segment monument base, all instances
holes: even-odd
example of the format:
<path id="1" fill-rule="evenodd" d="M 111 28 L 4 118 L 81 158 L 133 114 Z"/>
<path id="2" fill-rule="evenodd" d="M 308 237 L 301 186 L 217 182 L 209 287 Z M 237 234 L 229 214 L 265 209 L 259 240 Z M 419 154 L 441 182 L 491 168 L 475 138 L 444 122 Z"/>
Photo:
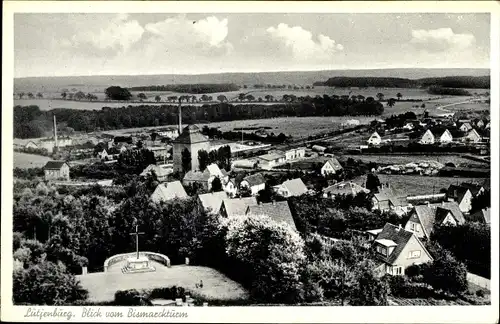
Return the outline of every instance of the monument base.
<path id="1" fill-rule="evenodd" d="M 122 270 L 123 273 L 132 273 L 149 272 L 156 271 L 155 267 L 152 266 L 150 261 L 147 257 L 143 256 L 138 257 L 140 258 L 135 257 L 131 257 L 127 259 L 127 264 Z"/>

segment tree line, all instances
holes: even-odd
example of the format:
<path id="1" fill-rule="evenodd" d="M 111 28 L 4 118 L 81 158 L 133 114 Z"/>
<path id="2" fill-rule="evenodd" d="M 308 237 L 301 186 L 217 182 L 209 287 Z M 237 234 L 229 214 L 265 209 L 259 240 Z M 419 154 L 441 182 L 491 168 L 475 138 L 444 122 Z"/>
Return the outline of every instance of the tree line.
<path id="1" fill-rule="evenodd" d="M 401 88 L 415 88 L 435 86 L 446 88 L 473 88 L 490 89 L 490 76 L 484 76 L 475 77 L 469 76 L 451 76 L 449 77 L 423 78 L 419 79 L 398 78 L 390 77 L 333 77 L 324 82 L 320 81 L 314 83 L 315 86 L 346 87 L 361 87 L 359 88 L 374 87 Z"/>
<path id="2" fill-rule="evenodd" d="M 236 91 L 240 89 L 237 85 L 230 83 L 226 84 L 222 83 L 223 84 L 177 84 L 159 85 L 141 86 L 129 87 L 128 89 L 131 91 L 169 91 L 181 93 L 193 93 L 197 94 Z"/>
<path id="3" fill-rule="evenodd" d="M 38 106 L 14 106 L 14 137 L 19 138 L 27 138 L 40 137 L 47 131 L 52 130 L 52 115 L 56 116 L 59 123 L 78 131 L 90 132 L 94 131 L 138 127 L 145 127 L 176 124 L 178 119 L 178 107 L 174 105 L 143 105 L 118 108 L 104 107 L 100 110 L 55 109 L 48 111 L 41 111 Z M 370 97 L 363 100 L 325 95 L 324 97 L 306 98 L 302 101 L 294 101 L 265 105 L 256 103 L 243 106 L 236 106 L 228 103 L 206 104 L 201 106 L 185 105 L 182 110 L 182 118 L 185 123 L 216 122 L 223 121 L 285 117 L 328 116 L 363 115 L 381 115 L 385 109 L 382 104 Z"/>

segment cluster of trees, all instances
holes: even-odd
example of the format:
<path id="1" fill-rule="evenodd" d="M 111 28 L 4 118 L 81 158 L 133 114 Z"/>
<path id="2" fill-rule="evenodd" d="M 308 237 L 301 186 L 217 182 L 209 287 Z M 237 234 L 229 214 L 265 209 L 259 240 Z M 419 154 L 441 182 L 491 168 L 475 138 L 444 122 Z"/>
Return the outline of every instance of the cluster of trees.
<path id="1" fill-rule="evenodd" d="M 287 136 L 283 133 L 276 135 L 272 132 L 260 135 L 256 132 L 250 133 L 246 133 L 242 136 L 242 131 L 228 131 L 224 132 L 214 127 L 203 126 L 202 133 L 210 138 L 214 139 L 222 139 L 236 141 L 241 141 L 242 137 L 246 140 L 268 143 L 281 144 L 285 142 L 291 138 L 291 136 Z"/>
<path id="2" fill-rule="evenodd" d="M 234 84 L 226 84 L 222 83 L 220 84 L 178 84 L 160 85 L 142 86 L 130 87 L 129 90 L 132 91 L 169 91 L 183 93 L 193 93 L 197 94 L 222 92 L 235 91 L 239 90 L 238 86 Z"/>
<path id="3" fill-rule="evenodd" d="M 471 96 L 470 92 L 466 90 L 458 88 L 446 88 L 441 86 L 435 85 L 429 87 L 427 91 L 431 94 L 440 95 L 448 95 L 467 96 Z"/>
<path id="4" fill-rule="evenodd" d="M 296 90 L 303 89 L 309 89 L 314 88 L 312 85 L 312 87 L 308 85 L 306 86 L 290 85 L 282 84 L 284 85 L 270 84 L 255 84 L 254 83 L 253 88 L 258 89 L 265 89 L 263 88 L 272 89 L 292 89 Z M 244 88 L 247 88 L 247 86 L 244 86 Z"/>
<path id="5" fill-rule="evenodd" d="M 93 101 L 98 100 L 98 97 L 95 95 L 91 93 L 89 93 L 85 94 L 84 92 L 80 91 L 79 91 L 75 93 L 70 93 L 66 91 L 63 91 L 61 94 L 61 98 L 63 99 L 76 100 L 80 101 L 83 100 Z"/>
<path id="6" fill-rule="evenodd" d="M 216 163 L 220 169 L 224 169 L 227 171 L 229 171 L 231 167 L 231 151 L 230 146 L 226 145 L 216 150 L 212 150 L 208 152 L 204 150 L 198 151 L 198 155 L 199 165 L 200 171 L 204 171 L 208 165 L 213 164 L 211 163 Z"/>
<path id="7" fill-rule="evenodd" d="M 36 93 L 36 95 L 31 92 L 26 93 L 24 92 L 19 92 L 14 95 L 18 97 L 18 99 L 23 99 L 26 95 L 28 98 L 29 99 L 34 99 L 36 97 L 37 99 L 41 99 L 43 98 L 43 94 L 40 92 Z"/>
<path id="8" fill-rule="evenodd" d="M 388 128 L 401 127 L 405 125 L 407 121 L 414 121 L 418 118 L 414 112 L 407 112 L 402 114 L 396 115 L 392 115 L 384 120 Z"/>
<path id="9" fill-rule="evenodd" d="M 121 86 L 111 86 L 105 89 L 105 91 L 106 98 L 107 98 L 111 100 L 115 100 L 126 101 L 131 99 L 132 95 L 128 89 L 120 87 Z"/>
<path id="10" fill-rule="evenodd" d="M 373 87 L 396 88 L 411 88 L 430 87 L 435 86 L 445 88 L 482 88 L 486 89 L 490 88 L 490 77 L 488 76 L 475 77 L 465 76 L 454 76 L 452 77 L 442 77 L 413 79 L 401 78 L 383 77 L 334 77 L 329 79 L 325 82 L 316 82 L 313 84 L 319 86 L 342 87 L 358 87 L 362 88 Z"/>

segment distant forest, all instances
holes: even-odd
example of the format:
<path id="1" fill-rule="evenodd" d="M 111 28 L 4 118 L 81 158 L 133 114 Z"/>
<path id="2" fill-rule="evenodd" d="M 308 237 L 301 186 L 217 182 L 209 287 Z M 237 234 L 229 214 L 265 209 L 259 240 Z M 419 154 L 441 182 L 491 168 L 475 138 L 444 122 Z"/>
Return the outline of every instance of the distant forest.
<path id="1" fill-rule="evenodd" d="M 237 85 L 233 84 L 170 84 L 166 85 L 161 85 L 139 86 L 127 88 L 131 91 L 169 91 L 181 93 L 191 93 L 195 94 L 214 93 L 221 92 L 236 91 L 240 89 Z"/>
<path id="2" fill-rule="evenodd" d="M 440 77 L 416 79 L 415 80 L 403 78 L 379 77 L 336 77 L 330 78 L 325 82 L 315 82 L 314 86 L 347 87 L 377 87 L 400 88 L 410 88 L 436 86 L 446 88 L 467 88 L 490 89 L 490 76 L 484 76 L 475 77 L 469 76 L 454 76 L 452 77 Z"/>
<path id="3" fill-rule="evenodd" d="M 99 130 L 105 130 L 140 127 L 146 127 L 176 124 L 178 107 L 173 105 L 143 105 L 118 108 L 105 107 L 99 110 L 55 109 L 48 111 L 41 111 L 38 106 L 14 106 L 14 138 L 26 138 L 41 137 L 52 128 L 52 116 L 55 115 L 62 128 L 66 127 L 76 131 L 82 131 L 89 132 Z M 299 101 L 269 105 L 253 104 L 236 106 L 227 103 L 209 104 L 199 106 L 187 105 L 182 107 L 182 117 L 185 124 L 196 123 L 281 117 L 332 116 L 359 115 L 381 115 L 384 110 L 383 104 L 370 97 L 363 99 L 357 99 L 344 96 L 340 98 L 326 96 L 311 98 L 303 98 Z"/>

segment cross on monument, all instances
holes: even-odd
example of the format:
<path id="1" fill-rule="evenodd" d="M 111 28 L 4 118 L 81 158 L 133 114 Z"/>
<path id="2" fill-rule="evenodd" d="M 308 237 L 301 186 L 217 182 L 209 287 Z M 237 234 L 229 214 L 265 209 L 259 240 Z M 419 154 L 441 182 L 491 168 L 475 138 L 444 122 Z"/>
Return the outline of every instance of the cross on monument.
<path id="1" fill-rule="evenodd" d="M 129 235 L 135 235 L 136 237 L 136 247 L 137 259 L 139 259 L 139 235 L 146 234 L 143 232 L 138 232 L 138 225 L 135 225 L 135 232 L 133 233 L 129 233 Z"/>

